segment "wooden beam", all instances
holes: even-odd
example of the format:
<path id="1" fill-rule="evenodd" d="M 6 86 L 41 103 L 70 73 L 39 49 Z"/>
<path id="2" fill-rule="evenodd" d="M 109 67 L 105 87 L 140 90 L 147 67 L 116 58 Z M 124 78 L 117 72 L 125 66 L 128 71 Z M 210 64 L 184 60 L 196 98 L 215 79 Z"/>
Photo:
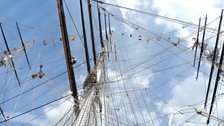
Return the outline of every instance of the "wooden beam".
<path id="1" fill-rule="evenodd" d="M 75 107 L 75 112 L 78 113 L 79 107 L 78 95 L 77 90 L 75 79 L 75 76 L 72 64 L 71 62 L 72 60 L 70 49 L 69 41 L 67 31 L 65 17 L 64 13 L 63 4 L 62 0 L 57 0 L 58 12 L 59 16 L 60 26 L 62 36 L 62 40 L 63 44 L 65 57 L 67 69 L 69 82 L 70 84 L 70 89 L 72 93 L 74 99 Z"/>

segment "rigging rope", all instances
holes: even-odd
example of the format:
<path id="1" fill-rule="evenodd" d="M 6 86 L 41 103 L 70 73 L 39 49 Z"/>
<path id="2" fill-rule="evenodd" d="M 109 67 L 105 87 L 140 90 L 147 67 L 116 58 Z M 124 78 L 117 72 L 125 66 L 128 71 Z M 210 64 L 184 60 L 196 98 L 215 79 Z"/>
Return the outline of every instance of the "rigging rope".
<path id="1" fill-rule="evenodd" d="M 128 10 L 133 11 L 139 13 L 140 13 L 154 17 L 163 19 L 169 21 L 180 24 L 185 25 L 186 25 L 190 26 L 194 28 L 198 28 L 198 25 L 193 23 L 184 21 L 177 19 L 172 18 L 164 16 L 163 16 L 156 14 L 148 12 L 147 12 L 140 10 L 130 8 L 118 5 L 109 3 L 102 1 L 96 0 L 92 0 L 96 2 L 99 1 L 100 4 L 103 4 L 112 6 Z M 207 29 L 212 32 L 216 31 L 216 29 L 210 28 Z"/>
<path id="2" fill-rule="evenodd" d="M 26 114 L 35 110 L 46 106 L 60 100 L 65 98 L 69 96 L 71 96 L 71 94 L 67 95 L 66 95 L 54 100 L 39 106 L 27 111 L 16 115 L 5 120 L 0 122 L 0 124 L 8 121 L 21 116 Z"/>

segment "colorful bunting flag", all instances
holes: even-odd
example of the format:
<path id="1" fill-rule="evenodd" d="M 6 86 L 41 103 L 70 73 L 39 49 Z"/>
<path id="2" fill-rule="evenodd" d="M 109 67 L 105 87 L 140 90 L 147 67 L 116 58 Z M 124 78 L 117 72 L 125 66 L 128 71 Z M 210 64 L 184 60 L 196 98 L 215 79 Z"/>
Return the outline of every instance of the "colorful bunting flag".
<path id="1" fill-rule="evenodd" d="M 47 40 L 44 40 L 43 43 L 46 47 L 47 44 Z"/>
<path id="2" fill-rule="evenodd" d="M 149 37 L 148 35 L 147 42 L 148 44 L 151 39 L 150 35 Z"/>
<path id="3" fill-rule="evenodd" d="M 70 36 L 70 40 L 73 41 L 75 40 L 75 37 L 74 36 Z"/>
<path id="4" fill-rule="evenodd" d="M 157 41 L 160 41 L 161 37 L 159 36 L 157 36 Z"/>
<path id="5" fill-rule="evenodd" d="M 140 34 L 138 40 L 142 40 L 142 36 Z"/>
<path id="6" fill-rule="evenodd" d="M 56 44 L 56 39 L 53 39 L 54 47 Z"/>

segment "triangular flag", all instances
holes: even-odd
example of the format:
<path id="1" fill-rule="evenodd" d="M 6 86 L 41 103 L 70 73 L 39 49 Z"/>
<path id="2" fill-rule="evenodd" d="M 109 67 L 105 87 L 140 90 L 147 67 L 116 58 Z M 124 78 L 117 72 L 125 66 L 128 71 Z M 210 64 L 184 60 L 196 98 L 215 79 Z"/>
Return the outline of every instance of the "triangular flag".
<path id="1" fill-rule="evenodd" d="M 161 37 L 159 36 L 157 36 L 157 41 L 160 41 Z"/>
<path id="2" fill-rule="evenodd" d="M 151 39 L 150 35 L 149 37 L 148 35 L 147 42 L 148 44 Z"/>
<path id="3" fill-rule="evenodd" d="M 54 47 L 56 44 L 56 39 L 53 39 Z"/>

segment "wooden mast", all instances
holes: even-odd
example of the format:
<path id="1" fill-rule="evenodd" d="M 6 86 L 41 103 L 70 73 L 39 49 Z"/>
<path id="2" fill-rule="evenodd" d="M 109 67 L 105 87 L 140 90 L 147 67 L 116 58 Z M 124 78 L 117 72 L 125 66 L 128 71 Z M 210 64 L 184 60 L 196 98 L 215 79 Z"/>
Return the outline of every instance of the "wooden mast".
<path id="1" fill-rule="evenodd" d="M 89 18 L 90 30 L 91 34 L 92 46 L 93 55 L 94 65 L 96 65 L 96 53 L 95 44 L 94 33 L 93 29 L 92 14 L 91 5 L 90 0 L 88 0 L 88 10 Z"/>
<path id="2" fill-rule="evenodd" d="M 63 4 L 62 0 L 57 0 L 58 11 L 60 23 L 61 32 L 62 36 L 62 40 L 64 48 L 64 51 L 66 63 L 68 73 L 68 77 L 70 85 L 70 89 L 72 93 L 73 99 L 74 97 L 75 108 L 75 112 L 78 113 L 79 107 L 78 96 L 76 84 L 75 80 L 75 76 L 73 67 L 71 62 L 72 60 L 70 49 L 70 47 L 68 37 L 66 25 L 65 17 L 64 13 Z"/>

